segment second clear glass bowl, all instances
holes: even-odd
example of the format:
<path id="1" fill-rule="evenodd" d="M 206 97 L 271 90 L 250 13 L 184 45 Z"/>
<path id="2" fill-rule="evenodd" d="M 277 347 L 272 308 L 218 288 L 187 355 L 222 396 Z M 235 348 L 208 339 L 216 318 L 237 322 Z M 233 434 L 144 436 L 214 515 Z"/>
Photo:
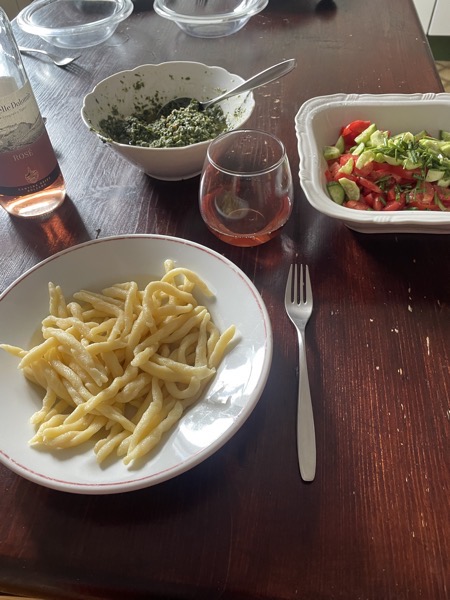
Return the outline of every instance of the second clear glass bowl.
<path id="1" fill-rule="evenodd" d="M 249 19 L 263 10 L 268 5 L 268 0 L 216 0 L 209 2 L 205 0 L 154 0 L 154 9 L 157 14 L 176 23 L 181 30 L 192 36 L 210 38 L 226 36 L 235 33 L 245 26 Z"/>

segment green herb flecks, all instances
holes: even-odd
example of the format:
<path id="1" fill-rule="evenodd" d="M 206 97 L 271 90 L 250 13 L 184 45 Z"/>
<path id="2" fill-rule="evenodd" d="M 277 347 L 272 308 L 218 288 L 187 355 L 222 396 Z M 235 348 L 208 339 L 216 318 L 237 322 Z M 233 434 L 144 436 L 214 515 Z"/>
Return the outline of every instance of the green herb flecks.
<path id="1" fill-rule="evenodd" d="M 156 102 L 150 102 L 146 105 L 136 106 L 135 112 L 130 116 L 121 116 L 115 111 L 105 119 L 100 122 L 100 127 L 106 136 L 119 143 L 135 146 L 157 148 L 166 148 L 181 147 L 209 140 L 228 130 L 228 124 L 222 109 L 218 104 L 200 112 L 197 101 L 193 101 L 186 107 L 174 109 L 168 116 L 155 117 L 161 104 Z"/>

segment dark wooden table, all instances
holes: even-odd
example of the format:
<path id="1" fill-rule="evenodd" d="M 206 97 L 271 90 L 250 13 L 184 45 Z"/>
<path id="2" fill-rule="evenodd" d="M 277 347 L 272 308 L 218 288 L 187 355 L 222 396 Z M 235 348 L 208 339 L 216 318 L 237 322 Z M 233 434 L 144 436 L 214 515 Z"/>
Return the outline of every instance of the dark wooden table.
<path id="1" fill-rule="evenodd" d="M 37 262 L 66 247 L 98 237 L 141 232 L 176 235 L 205 244 L 230 258 L 254 281 L 267 306 L 274 329 L 274 359 L 268 384 L 251 417 L 227 445 L 203 463 L 175 479 L 137 492 L 105 496 L 73 495 L 40 487 L 0 466 L 0 592 L 58 599 L 248 599 L 445 600 L 449 593 L 449 484 L 448 441 L 450 381 L 450 298 L 449 237 L 445 235 L 364 235 L 316 212 L 306 201 L 299 183 L 294 117 L 301 104 L 310 97 L 337 92 L 442 92 L 427 43 L 410 0 L 352 1 L 272 0 L 266 10 L 234 36 L 213 40 L 192 39 L 153 13 L 151 1 L 138 3 L 133 14 L 107 43 L 82 51 L 78 69 L 62 70 L 34 57 L 23 58 L 67 182 L 68 198 L 62 208 L 46 221 L 24 222 L 0 213 L 0 291 Z M 198 178 L 181 183 L 157 183 L 117 157 L 88 132 L 80 118 L 81 99 L 101 79 L 117 71 L 149 62 L 190 59 L 220 65 L 245 77 L 289 57 L 297 57 L 298 69 L 283 79 L 255 92 L 256 108 L 250 125 L 275 133 L 285 142 L 295 177 L 295 210 L 281 237 L 255 249 L 238 249 L 223 244 L 206 230 L 197 210 Z M 282 301 L 288 265 L 296 257 L 311 266 L 315 307 L 307 332 L 307 349 L 316 424 L 318 462 L 315 482 L 303 484 L 298 471 L 295 435 L 297 356 L 295 331 L 285 315 Z M 18 32 L 19 40 L 45 47 L 42 41 Z"/>

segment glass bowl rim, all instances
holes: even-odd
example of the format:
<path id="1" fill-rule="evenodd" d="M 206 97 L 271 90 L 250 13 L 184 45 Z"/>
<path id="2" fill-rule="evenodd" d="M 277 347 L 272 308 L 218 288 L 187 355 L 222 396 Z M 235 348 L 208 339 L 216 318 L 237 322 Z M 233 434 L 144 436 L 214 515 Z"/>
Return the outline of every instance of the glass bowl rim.
<path id="1" fill-rule="evenodd" d="M 226 21 L 231 22 L 239 20 L 244 18 L 248 19 L 266 8 L 269 0 L 254 0 L 251 6 L 247 6 L 239 11 L 227 12 L 201 16 L 189 15 L 181 14 L 168 8 L 164 0 L 155 0 L 153 7 L 156 13 L 163 17 L 167 18 L 176 22 L 195 25 L 212 24 Z"/>
<path id="2" fill-rule="evenodd" d="M 25 7 L 17 16 L 17 21 L 20 28 L 29 33 L 41 36 L 58 36 L 66 34 L 71 34 L 84 33 L 95 30 L 101 26 L 118 24 L 130 15 L 134 8 L 132 0 L 114 0 L 114 4 L 117 6 L 117 10 L 111 15 L 90 23 L 55 27 L 39 26 L 31 22 L 30 18 L 40 9 L 45 6 L 53 4 L 59 0 L 38 0 Z"/>

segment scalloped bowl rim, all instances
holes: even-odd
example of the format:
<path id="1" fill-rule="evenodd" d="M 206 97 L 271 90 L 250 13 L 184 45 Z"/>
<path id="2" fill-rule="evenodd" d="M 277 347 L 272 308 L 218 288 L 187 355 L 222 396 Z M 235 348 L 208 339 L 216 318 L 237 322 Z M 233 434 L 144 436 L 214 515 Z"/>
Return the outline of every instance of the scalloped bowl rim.
<path id="1" fill-rule="evenodd" d="M 409 94 L 348 94 L 340 93 L 311 98 L 303 103 L 294 119 L 300 160 L 299 171 L 300 183 L 308 201 L 316 209 L 327 216 L 341 220 L 349 227 L 358 231 L 369 233 L 401 232 L 422 233 L 450 233 L 450 212 L 400 211 L 380 214 L 374 211 L 358 211 L 346 208 L 333 202 L 326 191 L 325 173 L 326 163 L 322 153 L 323 146 L 329 144 L 338 133 L 339 128 L 354 119 L 362 118 L 377 121 L 378 125 L 386 129 L 392 129 L 382 121 L 384 113 L 392 119 L 392 112 L 401 108 L 403 115 L 403 124 L 412 119 L 414 114 L 421 110 L 435 108 L 427 117 L 415 125 L 411 121 L 410 130 L 429 129 L 431 134 L 436 127 L 427 126 L 427 122 L 436 119 L 436 107 L 443 107 L 448 114 L 447 124 L 442 124 L 441 129 L 450 128 L 450 94 L 445 93 Z M 328 142 L 323 137 L 323 128 L 329 124 Z M 394 132 L 398 133 L 405 130 L 400 123 Z M 342 118 L 340 122 L 335 119 Z"/>

